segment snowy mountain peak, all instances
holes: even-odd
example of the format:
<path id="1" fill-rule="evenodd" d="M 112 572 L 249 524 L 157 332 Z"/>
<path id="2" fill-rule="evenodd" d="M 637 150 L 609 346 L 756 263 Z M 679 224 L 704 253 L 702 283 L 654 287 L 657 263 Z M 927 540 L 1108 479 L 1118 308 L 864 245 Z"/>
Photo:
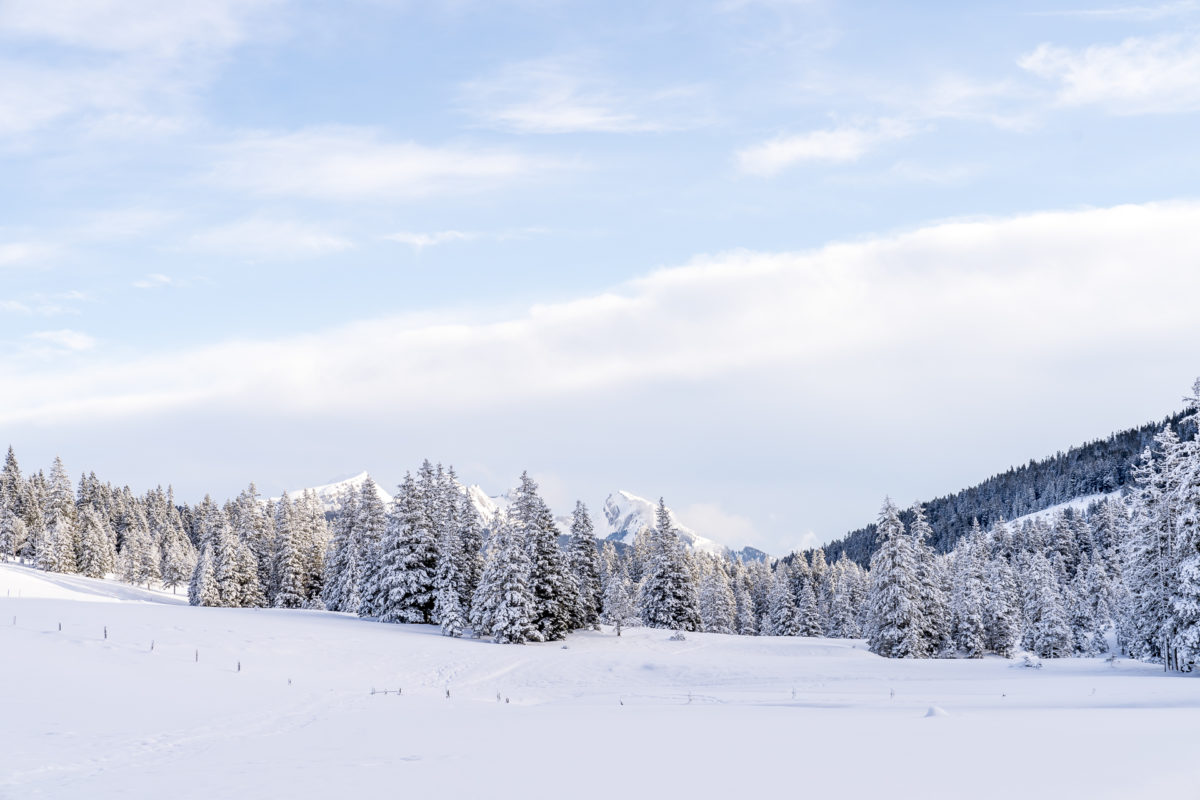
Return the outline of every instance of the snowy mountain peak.
<path id="1" fill-rule="evenodd" d="M 655 527 L 657 503 L 623 490 L 618 490 L 608 496 L 604 504 L 603 511 L 608 530 L 606 538 L 632 545 L 636 534 L 644 528 L 651 528 Z M 728 548 L 714 541 L 701 536 L 688 527 L 682 524 L 674 512 L 668 507 L 668 514 L 682 541 L 690 548 L 696 551 L 716 554 L 728 552 Z"/>
<path id="2" fill-rule="evenodd" d="M 287 492 L 290 498 L 296 498 L 302 495 L 305 491 L 313 491 L 317 496 L 326 512 L 336 511 L 343 496 L 350 492 L 361 492 L 362 487 L 369 476 L 368 472 L 364 471 L 349 478 L 319 486 L 296 490 Z M 381 501 L 386 505 L 392 502 L 392 496 L 376 483 L 376 491 Z M 274 502 L 280 498 L 271 498 Z"/>

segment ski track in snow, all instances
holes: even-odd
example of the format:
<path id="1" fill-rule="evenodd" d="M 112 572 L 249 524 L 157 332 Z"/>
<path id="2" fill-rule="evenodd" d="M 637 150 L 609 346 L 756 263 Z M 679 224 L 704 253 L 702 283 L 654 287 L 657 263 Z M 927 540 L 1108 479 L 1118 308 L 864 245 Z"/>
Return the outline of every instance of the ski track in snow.
<path id="1" fill-rule="evenodd" d="M 891 661 L 874 657 L 861 641 L 688 634 L 685 642 L 671 642 L 667 630 L 580 632 L 561 642 L 516 646 L 444 638 L 434 626 L 385 625 L 331 612 L 192 608 L 168 594 L 0 564 L 0 798 L 262 797 L 267 798 L 420 795 L 443 797 L 744 797 L 796 788 L 796 768 L 804 772 L 803 793 L 847 797 L 1142 797 L 1158 792 L 1188 797 L 1200 777 L 1191 753 L 1200 730 L 1200 685 L 1190 676 L 1164 675 L 1157 666 L 1097 659 L 1047 660 L 1039 671 L 997 658 L 955 661 Z"/>

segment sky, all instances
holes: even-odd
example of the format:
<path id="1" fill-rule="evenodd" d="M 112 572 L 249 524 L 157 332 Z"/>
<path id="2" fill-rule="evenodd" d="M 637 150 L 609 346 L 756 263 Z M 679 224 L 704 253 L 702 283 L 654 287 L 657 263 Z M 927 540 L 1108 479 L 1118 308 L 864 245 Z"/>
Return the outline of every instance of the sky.
<path id="1" fill-rule="evenodd" d="M 390 487 L 427 457 L 498 494 L 527 469 L 560 514 L 582 498 L 596 513 L 615 489 L 667 500 L 685 524 L 711 539 L 782 553 L 830 540 L 873 519 L 885 495 L 906 503 L 950 493 L 1012 466 L 1173 412 L 1200 371 L 1200 2 L 845 3 L 834 0 L 710 0 L 586 3 L 563 0 L 350 0 L 338 4 L 264 0 L 163 3 L 146 0 L 0 0 L 0 429 L 27 471 L 63 462 L 139 491 L 171 482 L 183 500 L 231 496 L 252 480 L 268 495 L 368 471 Z"/>

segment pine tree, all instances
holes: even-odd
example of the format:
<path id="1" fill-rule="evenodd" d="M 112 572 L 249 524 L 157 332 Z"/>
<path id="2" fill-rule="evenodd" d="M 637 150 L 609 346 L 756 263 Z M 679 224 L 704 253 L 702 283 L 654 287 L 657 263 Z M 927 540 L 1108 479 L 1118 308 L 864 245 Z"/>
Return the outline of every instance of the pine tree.
<path id="1" fill-rule="evenodd" d="M 1193 439 L 1180 445 L 1177 474 L 1172 482 L 1177 492 L 1174 558 L 1176 563 L 1170 600 L 1174 633 L 1173 647 L 1177 668 L 1192 668 L 1200 659 L 1200 442 Z M 1185 419 L 1188 424 L 1200 425 L 1200 379 L 1193 385 L 1193 394 L 1184 400 L 1192 413 Z"/>
<path id="2" fill-rule="evenodd" d="M 360 487 L 357 508 L 357 516 L 354 526 L 358 547 L 354 573 L 357 577 L 355 592 L 361 599 L 354 607 L 345 606 L 344 610 L 353 611 L 365 616 L 382 616 L 386 591 L 382 586 L 383 554 L 381 548 L 396 510 L 394 506 L 391 510 L 385 509 L 374 481 L 368 476 Z"/>
<path id="3" fill-rule="evenodd" d="M 188 596 L 190 605 L 211 606 L 218 606 L 222 605 L 221 597 L 217 586 L 211 549 L 207 544 L 202 549 L 189 585 Z"/>
<path id="4" fill-rule="evenodd" d="M 1074 649 L 1070 630 L 1064 610 L 1055 576 L 1049 562 L 1042 553 L 1034 553 L 1030 560 L 1028 573 L 1026 580 L 1030 588 L 1029 598 L 1024 614 L 1027 626 L 1030 649 L 1041 657 L 1062 657 L 1071 655 Z"/>
<path id="5" fill-rule="evenodd" d="M 769 610 L 768 614 L 770 635 L 781 636 L 802 636 L 803 627 L 797 607 L 787 580 L 786 573 L 782 576 L 777 574 L 772 582 L 769 594 Z M 804 589 L 813 600 L 812 614 L 815 614 L 815 601 L 810 584 L 805 585 Z"/>
<path id="6" fill-rule="evenodd" d="M 551 512 L 537 492 L 537 485 L 526 473 L 522 473 L 510 513 L 510 521 L 528 546 L 530 563 L 529 588 L 533 601 L 534 640 L 549 641 L 563 638 L 571 628 L 572 617 L 576 602 L 577 589 L 568 568 L 566 559 L 558 546 L 558 530 Z"/>
<path id="7" fill-rule="evenodd" d="M 971 532 L 955 551 L 952 563 L 952 581 L 951 610 L 953 637 L 957 647 L 972 658 L 982 657 L 987 649 L 987 633 L 985 617 L 985 597 L 986 587 L 984 541 L 977 519 L 972 526 Z"/>
<path id="8" fill-rule="evenodd" d="M 724 567 L 716 558 L 710 560 L 709 566 L 702 581 L 699 598 L 702 627 L 705 632 L 728 634 L 735 634 L 735 617 L 737 609 L 736 600 Z"/>
<path id="9" fill-rule="evenodd" d="M 744 582 L 738 582 L 734 594 L 736 606 L 735 625 L 737 634 L 751 636 L 758 635 L 758 623 L 755 613 L 755 605 L 749 590 Z"/>
<path id="10" fill-rule="evenodd" d="M 356 612 L 361 602 L 361 595 L 358 588 L 360 575 L 358 570 L 360 543 L 357 529 L 358 507 L 358 493 L 349 490 L 341 497 L 334 520 L 332 536 L 325 565 L 323 596 L 324 605 L 330 610 Z"/>
<path id="11" fill-rule="evenodd" d="M 985 578 L 987 590 L 984 605 L 985 647 L 1000 656 L 1011 657 L 1015 649 L 1020 635 L 1021 614 L 1015 577 L 1007 559 L 998 557 L 989 562 Z"/>
<path id="12" fill-rule="evenodd" d="M 802 589 L 801 600 L 797 607 L 798 635 L 809 637 L 818 637 L 823 635 L 823 626 L 820 617 L 816 595 L 813 589 L 813 585 L 811 582 Z"/>
<path id="13" fill-rule="evenodd" d="M 373 593 L 364 596 L 361 614 L 378 616 L 380 621 L 425 624 L 434 622 L 435 582 L 438 565 L 437 543 L 428 506 L 430 482 L 422 480 L 420 484 L 408 473 L 399 489 L 379 551 L 379 561 Z M 433 471 L 426 460 L 423 470 Z"/>
<path id="14" fill-rule="evenodd" d="M 917 657 L 920 649 L 919 617 L 917 611 L 920 587 L 910 539 L 906 534 L 897 509 L 889 497 L 882 507 L 877 525 L 877 539 L 879 546 L 871 561 L 867 627 L 868 641 L 871 651 L 884 657 L 897 658 Z"/>
<path id="15" fill-rule="evenodd" d="M 268 594 L 270 605 L 276 608 L 301 608 L 306 602 L 306 565 L 301 546 L 298 521 L 288 494 L 285 492 L 276 505 L 274 511 L 274 540 L 271 561 L 271 590 Z"/>
<path id="16" fill-rule="evenodd" d="M 528 585 L 531 566 L 527 544 L 522 538 L 522 530 L 512 525 L 503 513 L 498 513 L 491 523 L 485 567 L 473 600 L 471 612 L 471 624 L 477 635 L 490 635 L 497 643 L 523 643 L 538 635 L 533 623 L 534 601 Z"/>
<path id="17" fill-rule="evenodd" d="M 435 580 L 435 594 L 434 617 L 439 623 L 444 636 L 461 637 L 468 622 L 460 594 L 463 581 L 461 571 L 463 560 L 461 549 L 461 540 L 455 528 L 448 528 L 443 534 L 438 556 L 438 564 Z"/>
<path id="18" fill-rule="evenodd" d="M 571 628 L 598 628 L 599 616 L 602 601 L 599 556 L 592 522 L 585 504 L 577 502 L 572 518 L 568 556 L 569 568 L 575 582 L 576 592 L 576 602 L 573 610 Z"/>
<path id="19" fill-rule="evenodd" d="M 650 627 L 694 631 L 699 628 L 698 595 L 679 538 L 664 502 L 660 497 L 656 515 L 656 527 L 652 535 L 646 571 L 641 587 L 639 600 L 643 621 Z"/>
<path id="20" fill-rule="evenodd" d="M 468 493 L 464 491 L 458 498 L 459 509 L 456 517 L 458 525 L 458 548 L 461 558 L 459 595 L 461 607 L 465 610 L 469 609 L 481 577 L 484 565 L 484 531 L 478 513 Z"/>
<path id="21" fill-rule="evenodd" d="M 95 578 L 102 578 L 114 569 L 116 558 L 107 530 L 107 524 L 99 512 L 87 507 L 80 513 L 80 548 L 79 561 L 80 573 L 86 577 Z"/>
<path id="22" fill-rule="evenodd" d="M 912 522 L 909 529 L 917 569 L 919 604 L 920 647 L 919 651 L 922 656 L 932 656 L 948 654 L 953 648 L 951 632 L 951 616 L 949 599 L 943 591 L 937 556 L 928 543 L 933 531 L 926 519 L 923 506 L 918 503 L 912 507 Z"/>

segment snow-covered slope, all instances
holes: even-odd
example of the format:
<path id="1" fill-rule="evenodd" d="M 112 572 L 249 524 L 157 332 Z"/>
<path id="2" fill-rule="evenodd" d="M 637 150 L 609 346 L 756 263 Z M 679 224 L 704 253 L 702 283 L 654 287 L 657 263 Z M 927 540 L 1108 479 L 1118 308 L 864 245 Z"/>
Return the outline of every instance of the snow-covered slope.
<path id="1" fill-rule="evenodd" d="M 59 578 L 0 563 L 0 720 L 0 798 L 74 799 L 259 797 L 296 799 L 345 797 L 538 798 L 771 798 L 795 793 L 797 756 L 822 768 L 803 771 L 805 795 L 838 798 L 1090 798 L 1192 797 L 1200 774 L 1195 761 L 1196 679 L 1164 676 L 1159 666 L 1094 659 L 1045 660 L 1037 671 L 995 657 L 955 660 L 884 660 L 867 653 L 862 641 L 688 634 L 685 641 L 670 641 L 670 631 L 643 629 L 574 633 L 564 642 L 513 646 L 444 637 L 436 626 L 381 624 L 331 612 L 191 607 L 168 602 L 78 602 L 112 592 L 113 583 L 77 578 L 74 585 L 33 586 Z M 996 772 L 998 752 L 1011 778 L 979 780 Z"/>
<path id="2" fill-rule="evenodd" d="M 626 491 L 620 490 L 609 495 L 605 502 L 603 510 L 608 532 L 601 534 L 604 538 L 632 545 L 637 534 L 642 528 L 655 528 L 657 503 L 638 496 Z M 701 552 L 718 554 L 728 552 L 728 548 L 712 540 L 703 537 L 679 521 L 674 511 L 668 507 L 668 514 L 682 541 L 691 549 Z"/>
<path id="3" fill-rule="evenodd" d="M 1039 519 L 1049 521 L 1060 512 L 1070 509 L 1080 512 L 1084 511 L 1094 503 L 1098 503 L 1121 495 L 1121 490 L 1109 493 L 1094 494 L 1076 498 L 1054 505 L 1042 510 L 1016 518 L 1008 523 L 1010 527 L 1020 527 L 1026 522 L 1032 522 Z"/>

